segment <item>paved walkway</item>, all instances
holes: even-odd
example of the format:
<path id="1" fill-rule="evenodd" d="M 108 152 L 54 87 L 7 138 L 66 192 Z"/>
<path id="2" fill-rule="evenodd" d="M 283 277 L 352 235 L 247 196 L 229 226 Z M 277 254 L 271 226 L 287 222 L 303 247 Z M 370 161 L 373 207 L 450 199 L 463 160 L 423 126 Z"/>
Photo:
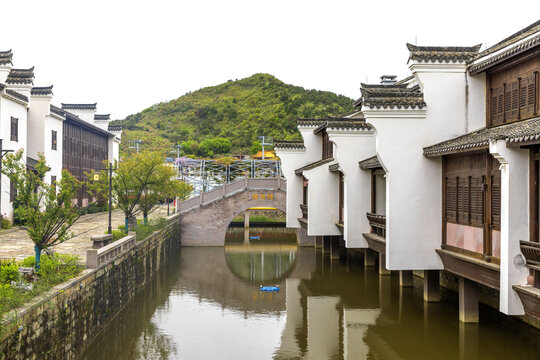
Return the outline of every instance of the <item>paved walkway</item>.
<path id="1" fill-rule="evenodd" d="M 108 225 L 108 212 L 84 215 L 70 228 L 69 232 L 75 236 L 61 244 L 54 246 L 53 250 L 58 253 L 65 254 L 74 254 L 80 256 L 81 263 L 86 263 L 86 250 L 92 248 L 91 236 L 106 233 Z M 17 231 L 6 233 L 0 232 L 0 259 L 13 258 L 17 260 L 21 260 L 29 256 L 34 255 L 34 245 L 32 241 L 29 237 L 26 230 L 15 230 Z M 124 224 L 124 216 L 122 210 L 114 210 L 112 213 L 112 226 L 113 230 Z M 162 206 L 149 217 L 167 216 L 167 206 Z"/>

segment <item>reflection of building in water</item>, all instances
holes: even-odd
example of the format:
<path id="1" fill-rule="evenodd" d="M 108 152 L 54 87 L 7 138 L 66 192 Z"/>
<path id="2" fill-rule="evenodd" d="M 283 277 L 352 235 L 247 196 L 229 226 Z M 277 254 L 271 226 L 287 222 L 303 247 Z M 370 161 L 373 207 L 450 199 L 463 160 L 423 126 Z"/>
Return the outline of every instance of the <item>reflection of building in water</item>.
<path id="1" fill-rule="evenodd" d="M 274 355 L 275 359 L 289 359 L 293 358 L 320 359 L 342 358 L 347 359 L 367 359 L 369 348 L 364 339 L 370 325 L 374 325 L 382 310 L 365 308 L 356 309 L 347 307 L 340 296 L 326 296 L 314 295 L 306 286 L 305 282 L 295 279 L 287 278 L 286 283 L 286 303 L 287 317 L 286 324 L 281 337 L 281 345 Z"/>

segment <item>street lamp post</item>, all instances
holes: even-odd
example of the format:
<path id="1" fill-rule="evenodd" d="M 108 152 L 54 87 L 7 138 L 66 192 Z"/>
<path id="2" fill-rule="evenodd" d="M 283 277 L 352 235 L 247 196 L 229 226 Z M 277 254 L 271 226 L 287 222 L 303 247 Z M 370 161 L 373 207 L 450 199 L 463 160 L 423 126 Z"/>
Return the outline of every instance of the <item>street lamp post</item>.
<path id="1" fill-rule="evenodd" d="M 113 168 L 113 164 L 109 162 L 108 171 L 109 188 L 109 192 L 108 221 L 108 234 L 112 234 L 112 176 L 113 170 L 117 169 Z"/>

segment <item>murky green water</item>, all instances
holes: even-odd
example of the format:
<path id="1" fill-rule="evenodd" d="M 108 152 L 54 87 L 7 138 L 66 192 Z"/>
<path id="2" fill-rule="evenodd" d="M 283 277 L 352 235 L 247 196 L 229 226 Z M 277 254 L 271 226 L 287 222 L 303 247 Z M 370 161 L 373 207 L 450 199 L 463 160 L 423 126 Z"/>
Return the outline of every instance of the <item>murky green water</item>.
<path id="1" fill-rule="evenodd" d="M 351 259 L 342 263 L 332 262 L 319 251 L 309 248 L 297 248 L 295 235 L 284 229 L 253 229 L 246 235 L 243 229 L 230 229 L 226 248 L 183 248 L 177 258 L 167 264 L 134 302 L 130 303 L 90 346 L 83 359 L 290 359 L 540 359 L 540 332 L 516 321 L 508 320 L 489 308 L 481 307 L 481 323 L 477 325 L 459 324 L 456 304 L 452 298 L 439 303 L 426 304 L 422 301 L 419 279 L 411 290 L 399 288 L 397 277 L 379 276 L 374 269 L 365 270 Z M 259 285 L 280 285 L 279 293 L 259 292 Z"/>

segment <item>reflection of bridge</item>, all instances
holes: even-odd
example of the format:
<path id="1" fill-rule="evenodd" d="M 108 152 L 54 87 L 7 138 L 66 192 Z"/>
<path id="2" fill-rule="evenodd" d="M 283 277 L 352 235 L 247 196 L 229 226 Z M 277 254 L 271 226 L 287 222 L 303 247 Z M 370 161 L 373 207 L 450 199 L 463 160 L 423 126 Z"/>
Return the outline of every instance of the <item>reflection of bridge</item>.
<path id="1" fill-rule="evenodd" d="M 253 207 L 271 207 L 286 212 L 286 182 L 279 177 L 274 178 L 244 178 L 189 199 L 180 203 L 178 210 L 181 214 L 181 246 L 223 246 L 227 228 L 234 217 Z"/>

